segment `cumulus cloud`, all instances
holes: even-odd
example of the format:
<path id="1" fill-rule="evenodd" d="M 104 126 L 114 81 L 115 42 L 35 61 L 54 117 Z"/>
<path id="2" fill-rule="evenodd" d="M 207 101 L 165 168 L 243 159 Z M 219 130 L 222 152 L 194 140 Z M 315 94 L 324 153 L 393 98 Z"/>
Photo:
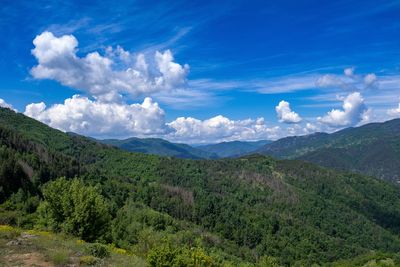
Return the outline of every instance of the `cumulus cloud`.
<path id="1" fill-rule="evenodd" d="M 12 105 L 8 103 L 3 99 L 0 98 L 0 107 L 11 109 L 11 110 L 16 111 L 16 109 L 14 109 Z"/>
<path id="2" fill-rule="evenodd" d="M 89 53 L 82 58 L 77 55 L 78 40 L 72 35 L 64 35 L 60 37 L 56 37 L 50 32 L 44 32 L 33 39 L 34 48 L 31 53 L 36 57 L 38 64 L 31 69 L 32 76 L 37 79 L 50 79 L 55 80 L 66 86 L 87 92 L 94 97 L 103 101 L 113 101 L 120 100 L 122 94 L 129 94 L 135 96 L 142 94 L 150 95 L 149 94 L 167 91 L 178 88 L 184 87 L 189 70 L 189 66 L 175 63 L 171 51 L 167 50 L 163 52 L 156 52 L 152 60 L 148 60 L 144 54 L 140 54 L 132 55 L 119 46 L 115 49 L 107 48 L 104 56 L 97 52 Z"/>
<path id="3" fill-rule="evenodd" d="M 280 122 L 289 123 L 297 123 L 301 121 L 303 119 L 297 113 L 291 110 L 290 105 L 288 102 L 282 100 L 275 108 L 278 118 Z"/>
<path id="4" fill-rule="evenodd" d="M 368 115 L 368 110 L 364 102 L 362 95 L 358 92 L 354 92 L 342 99 L 343 101 L 342 109 L 333 109 L 327 113 L 324 117 L 318 117 L 318 121 L 329 126 L 334 127 L 339 127 L 355 125 L 365 119 Z"/>
<path id="5" fill-rule="evenodd" d="M 239 140 L 273 139 L 278 136 L 280 128 L 276 126 L 269 128 L 267 127 L 263 118 L 259 118 L 255 120 L 251 119 L 241 120 L 232 120 L 220 115 L 206 120 L 200 120 L 189 117 L 181 117 L 167 124 L 176 131 L 170 134 L 169 138 L 173 140 L 179 140 L 194 143 L 203 143 Z"/>
<path id="6" fill-rule="evenodd" d="M 165 125 L 165 114 L 158 104 L 153 102 L 151 98 L 145 98 L 142 104 L 130 104 L 110 103 L 98 101 L 93 101 L 85 97 L 76 95 L 71 98 L 66 99 L 63 104 L 56 104 L 46 109 L 45 103 L 34 103 L 27 105 L 24 114 L 43 122 L 52 127 L 64 131 L 69 131 L 91 136 L 100 137 L 123 137 L 152 135 L 169 133 L 170 129 Z"/>
<path id="7" fill-rule="evenodd" d="M 271 139 L 279 137 L 281 133 L 279 127 L 267 127 L 263 118 L 240 120 L 232 120 L 220 115 L 206 120 L 201 120 L 189 117 L 181 117 L 166 124 L 164 110 L 150 98 L 145 98 L 142 104 L 131 104 L 113 103 L 91 100 L 86 97 L 76 95 L 71 98 L 66 99 L 63 104 L 56 104 L 47 108 L 45 103 L 33 103 L 26 106 L 24 114 L 40 121 L 54 128 L 67 132 L 73 132 L 99 138 L 124 138 L 133 136 L 144 137 L 161 137 L 173 141 L 192 143 L 201 143 L 213 141 L 217 142 L 221 141 Z"/>

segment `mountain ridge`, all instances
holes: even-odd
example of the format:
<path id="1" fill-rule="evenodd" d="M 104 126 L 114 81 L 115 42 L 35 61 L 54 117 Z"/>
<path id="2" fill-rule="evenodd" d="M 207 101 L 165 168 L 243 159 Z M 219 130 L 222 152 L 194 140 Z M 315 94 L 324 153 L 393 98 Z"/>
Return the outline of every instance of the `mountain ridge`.
<path id="1" fill-rule="evenodd" d="M 202 159 L 214 159 L 218 157 L 216 154 L 205 151 L 198 149 L 186 144 L 180 143 L 173 143 L 163 139 L 159 138 L 143 138 L 131 137 L 131 138 L 120 140 L 116 139 L 112 139 L 96 140 L 99 142 L 105 144 L 114 146 L 130 152 L 140 152 L 148 154 L 152 154 L 162 156 L 174 156 L 179 158 Z"/>
<path id="2" fill-rule="evenodd" d="M 315 163 L 324 166 L 341 170 L 345 170 L 354 171 L 396 182 L 400 181 L 400 119 L 395 119 L 380 123 L 372 123 L 357 127 L 351 127 L 330 134 L 324 133 L 315 133 L 310 135 L 289 137 L 283 138 L 262 147 L 253 152 L 273 156 L 283 159 L 299 159 Z"/>
<path id="3" fill-rule="evenodd" d="M 237 157 L 248 153 L 256 150 L 262 146 L 271 142 L 273 142 L 269 140 L 261 140 L 257 141 L 238 141 L 222 142 L 213 144 L 203 145 L 197 146 L 196 148 L 207 152 L 217 154 L 220 158 L 233 157 Z"/>

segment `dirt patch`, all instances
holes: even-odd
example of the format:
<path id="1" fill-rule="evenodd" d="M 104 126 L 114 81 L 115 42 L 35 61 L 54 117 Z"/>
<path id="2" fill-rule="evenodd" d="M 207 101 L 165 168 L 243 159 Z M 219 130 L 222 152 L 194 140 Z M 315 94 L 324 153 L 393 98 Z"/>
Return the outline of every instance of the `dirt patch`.
<path id="1" fill-rule="evenodd" d="M 54 267 L 54 265 L 53 264 L 46 261 L 44 259 L 43 255 L 42 255 L 38 253 L 27 253 L 23 254 L 13 254 L 5 256 L 6 263 L 7 265 L 5 266 L 21 266 L 50 267 Z"/>

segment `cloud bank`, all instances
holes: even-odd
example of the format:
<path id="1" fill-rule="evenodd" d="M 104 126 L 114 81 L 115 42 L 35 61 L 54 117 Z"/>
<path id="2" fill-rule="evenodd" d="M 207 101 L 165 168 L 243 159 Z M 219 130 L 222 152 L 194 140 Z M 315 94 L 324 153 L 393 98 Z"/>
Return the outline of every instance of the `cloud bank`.
<path id="1" fill-rule="evenodd" d="M 63 104 L 56 104 L 50 107 L 46 107 L 45 103 L 34 103 L 27 105 L 24 114 L 40 121 L 54 128 L 67 132 L 74 132 L 85 135 L 101 138 L 123 138 L 135 136 L 142 137 L 162 137 L 174 141 L 193 143 L 201 143 L 213 141 L 252 140 L 277 138 L 279 127 L 267 127 L 263 118 L 240 120 L 231 120 L 220 115 L 206 120 L 200 120 L 190 117 L 186 118 L 182 117 L 178 118 L 172 122 L 166 123 L 164 110 L 160 108 L 158 104 L 148 97 L 140 104 L 131 104 L 111 103 L 91 100 L 86 97 L 76 95 L 71 98 L 66 99 Z"/>
<path id="2" fill-rule="evenodd" d="M 169 135 L 169 139 L 174 140 L 195 140 L 196 143 L 205 143 L 226 141 L 243 140 L 274 139 L 278 137 L 279 131 L 279 127 L 275 126 L 275 127 L 268 128 L 265 123 L 264 118 L 240 120 L 231 120 L 223 116 L 219 115 L 206 120 L 200 120 L 189 117 L 181 117 L 167 124 L 176 131 Z"/>
<path id="3" fill-rule="evenodd" d="M 27 105 L 24 114 L 28 116 L 36 119 L 54 128 L 64 131 L 74 132 L 90 136 L 102 137 L 106 137 L 110 136 L 115 137 L 127 137 L 127 135 L 136 136 L 157 135 L 166 134 L 169 130 L 165 123 L 165 112 L 150 98 L 145 98 L 143 103 L 130 105 L 115 103 L 109 103 L 89 100 L 87 97 L 76 95 L 71 98 L 66 99 L 63 104 L 56 104 L 48 108 L 43 102 Z"/>

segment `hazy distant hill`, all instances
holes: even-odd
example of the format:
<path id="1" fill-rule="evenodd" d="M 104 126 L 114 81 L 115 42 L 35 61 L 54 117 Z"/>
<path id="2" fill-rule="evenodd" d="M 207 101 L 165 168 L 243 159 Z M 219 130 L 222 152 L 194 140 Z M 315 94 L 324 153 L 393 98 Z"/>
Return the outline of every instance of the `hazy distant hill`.
<path id="1" fill-rule="evenodd" d="M 227 157 L 234 157 L 250 153 L 267 144 L 273 142 L 268 140 L 262 140 L 258 141 L 251 142 L 239 141 L 225 142 L 219 143 L 199 146 L 195 148 L 211 153 L 215 153 L 217 155 L 222 158 Z"/>
<path id="2" fill-rule="evenodd" d="M 348 128 L 331 134 L 319 133 L 297 137 L 287 137 L 266 145 L 256 151 L 265 155 L 270 155 L 281 158 L 292 159 L 300 159 L 312 162 L 324 166 L 345 170 L 356 171 L 392 181 L 400 181 L 400 118 L 382 123 L 373 123 L 355 128 Z"/>
<path id="3" fill-rule="evenodd" d="M 135 137 L 127 139 L 121 140 L 113 139 L 99 140 L 99 142 L 117 147 L 125 150 L 131 152 L 139 152 L 163 156 L 172 156 L 180 158 L 201 159 L 211 159 L 219 157 L 216 154 L 201 150 L 190 146 L 185 144 L 173 143 L 167 141 L 163 139 L 155 138 L 138 138 Z"/>

